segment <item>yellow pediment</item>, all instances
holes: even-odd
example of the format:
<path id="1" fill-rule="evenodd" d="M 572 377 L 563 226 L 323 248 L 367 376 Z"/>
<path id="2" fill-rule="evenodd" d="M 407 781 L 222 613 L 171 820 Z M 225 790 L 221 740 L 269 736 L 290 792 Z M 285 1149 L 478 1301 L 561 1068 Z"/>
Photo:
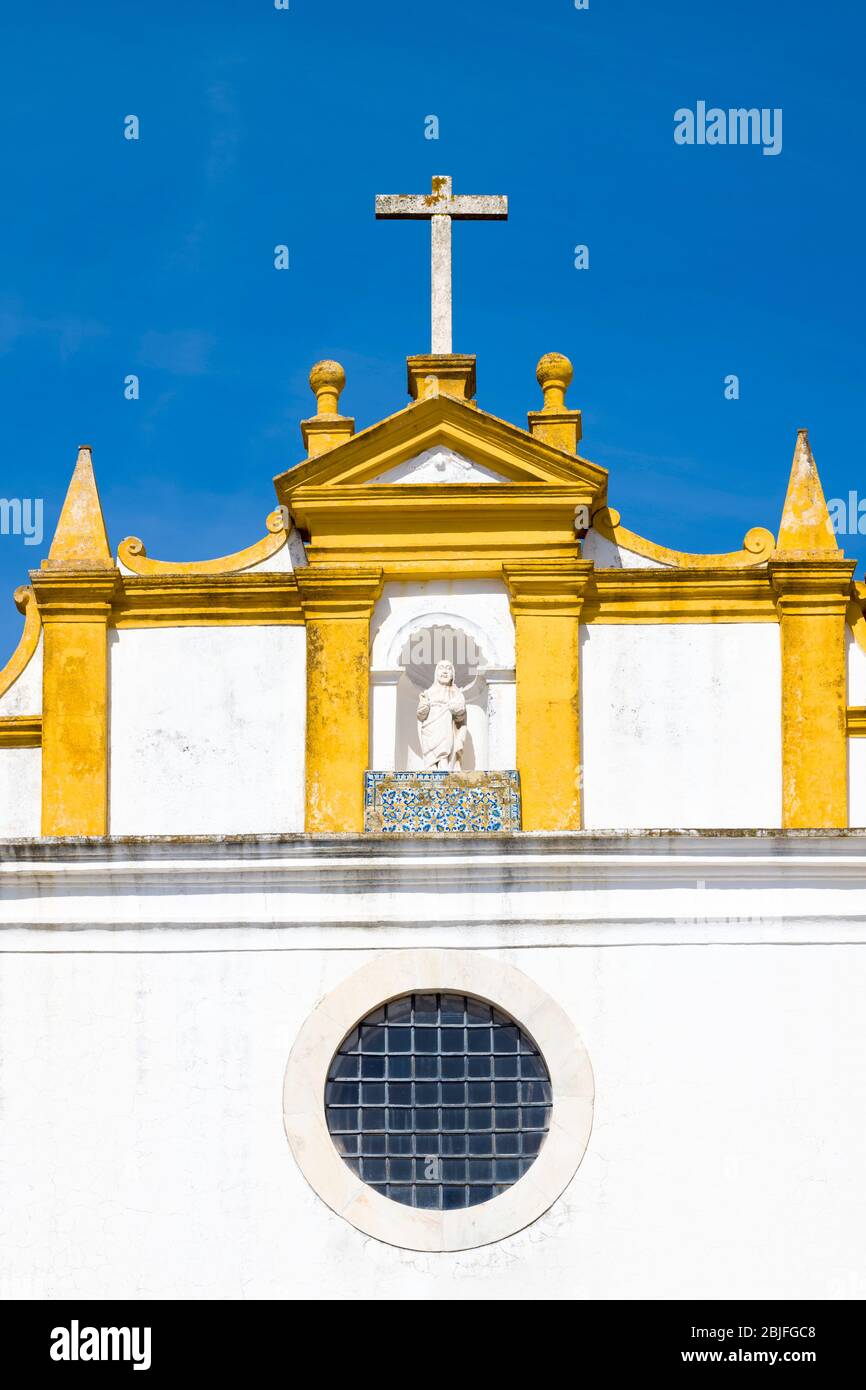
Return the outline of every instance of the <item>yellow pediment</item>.
<path id="1" fill-rule="evenodd" d="M 525 431 L 470 404 L 442 394 L 414 402 L 402 410 L 328 450 L 278 475 L 274 480 L 280 502 L 289 505 L 299 490 L 314 487 L 355 487 L 375 480 L 432 449 L 446 450 L 506 482 L 525 484 L 571 485 L 596 506 L 606 496 L 607 470 L 578 456 L 571 455 L 549 445 Z"/>

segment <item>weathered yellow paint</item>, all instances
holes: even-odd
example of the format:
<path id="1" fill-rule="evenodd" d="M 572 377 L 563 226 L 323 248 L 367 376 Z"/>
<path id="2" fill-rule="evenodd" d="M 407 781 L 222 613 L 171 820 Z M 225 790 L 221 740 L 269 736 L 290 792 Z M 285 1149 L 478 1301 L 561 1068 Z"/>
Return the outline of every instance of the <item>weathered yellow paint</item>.
<path id="1" fill-rule="evenodd" d="M 308 833 L 334 832 L 357 833 L 363 831 L 363 786 L 369 748 L 369 628 L 373 606 L 382 589 L 382 570 L 376 566 L 332 567 L 322 566 L 298 572 L 298 584 L 306 622 L 307 646 L 306 825 Z"/>
<path id="2" fill-rule="evenodd" d="M 825 555 L 831 551 L 830 558 L 840 553 L 806 430 L 801 428 L 798 434 L 776 549 L 789 555 L 793 553 Z"/>
<path id="3" fill-rule="evenodd" d="M 97 490 L 89 446 L 80 446 L 76 464 L 46 564 L 50 569 L 101 568 L 113 568 L 114 564 L 109 545 L 103 516 Z"/>
<path id="4" fill-rule="evenodd" d="M 770 531 L 761 527 L 751 528 L 744 537 L 742 550 L 727 553 L 705 554 L 678 551 L 644 538 L 621 525 L 619 511 L 604 507 L 592 517 L 593 529 L 619 547 L 637 555 L 652 559 L 666 566 L 691 569 L 744 569 L 764 565 L 776 548 L 776 539 Z"/>
<path id="5" fill-rule="evenodd" d="M 584 594 L 593 569 L 590 562 L 573 561 L 567 567 L 539 562 L 504 567 L 510 593 L 516 633 L 517 765 L 520 772 L 523 830 L 580 830 L 582 822 L 582 772 L 580 716 L 579 623 Z"/>
<path id="6" fill-rule="evenodd" d="M 313 365 L 309 377 L 310 386 L 317 398 L 317 415 L 301 422 L 302 437 L 309 458 L 315 458 L 350 439 L 354 433 L 354 419 L 342 416 L 338 410 L 339 397 L 346 383 L 345 371 L 340 363 L 330 360 L 322 360 Z"/>
<path id="7" fill-rule="evenodd" d="M 4 695 L 16 682 L 36 653 L 41 632 L 41 619 L 32 589 L 28 586 L 21 586 L 14 592 L 14 599 L 17 607 L 25 616 L 25 623 L 18 646 L 7 663 L 0 671 L 0 696 Z"/>
<path id="8" fill-rule="evenodd" d="M 476 360 L 473 355 L 450 354 L 413 355 L 407 358 L 407 383 L 410 396 L 417 401 L 441 395 L 446 395 L 471 404 L 476 388 Z"/>
<path id="9" fill-rule="evenodd" d="M 104 835 L 108 830 L 108 625 L 118 572 L 97 569 L 59 572 L 34 571 L 31 577 L 43 620 L 44 656 L 42 735 L 42 833 L 47 836 Z"/>
<path id="10" fill-rule="evenodd" d="M 245 571 L 271 558 L 284 547 L 288 539 L 284 511 L 277 509 L 267 517 L 266 525 L 268 534 L 254 544 L 234 553 L 209 560 L 176 562 L 157 560 L 149 557 L 143 542 L 138 537 L 129 537 L 120 542 L 118 549 L 118 559 L 137 576 L 176 574 L 201 575 L 227 575 Z"/>
<path id="11" fill-rule="evenodd" d="M 799 430 L 779 534 L 778 545 L 768 567 L 776 595 L 781 631 L 782 677 L 782 815 L 784 828 L 844 828 L 848 826 L 846 622 L 856 561 L 845 561 L 834 534 L 806 430 Z"/>
<path id="12" fill-rule="evenodd" d="M 108 832 L 108 623 L 120 576 L 111 556 L 88 447 L 81 448 L 48 557 L 41 569 L 30 574 L 43 625 L 44 645 L 42 735 L 42 833 L 47 836 L 102 835 Z"/>
<path id="13" fill-rule="evenodd" d="M 844 828 L 848 826 L 845 628 L 851 581 L 856 562 L 841 560 L 822 562 L 778 559 L 770 565 L 780 615 L 782 666 L 782 724 L 783 828 Z"/>

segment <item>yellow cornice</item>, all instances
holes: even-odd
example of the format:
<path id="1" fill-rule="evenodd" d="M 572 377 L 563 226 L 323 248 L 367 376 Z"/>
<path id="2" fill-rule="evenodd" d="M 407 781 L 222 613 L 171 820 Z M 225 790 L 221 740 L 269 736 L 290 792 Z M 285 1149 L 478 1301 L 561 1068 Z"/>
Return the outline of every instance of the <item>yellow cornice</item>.
<path id="1" fill-rule="evenodd" d="M 502 562 L 516 550 L 531 554 L 551 546 L 575 551 L 574 508 L 590 499 L 578 484 L 540 486 L 536 484 L 398 484 L 361 486 L 348 488 L 306 487 L 294 494 L 291 506 L 295 521 L 311 535 L 308 557 L 312 565 L 320 557 L 388 562 L 447 557 L 477 560 L 495 554 Z"/>
<path id="2" fill-rule="evenodd" d="M 451 396 L 441 395 L 419 400 L 316 458 L 306 460 L 274 478 L 279 500 L 291 506 L 299 489 L 312 486 L 349 487 L 360 484 L 435 446 L 444 446 L 488 467 L 512 482 L 578 485 L 582 494 L 588 492 L 596 503 L 604 499 L 607 480 L 606 469 L 553 447 L 514 425 Z M 394 491 L 404 491 L 413 484 L 396 485 Z"/>
<path id="3" fill-rule="evenodd" d="M 0 748 L 36 748 L 42 745 L 42 715 L 29 715 L 27 716 L 0 716 Z"/>
<path id="4" fill-rule="evenodd" d="M 42 624 L 41 617 L 32 587 L 22 586 L 15 590 L 14 600 L 20 612 L 24 614 L 25 620 L 23 630 L 17 647 L 7 663 L 0 671 L 0 696 L 4 695 L 12 686 L 23 672 L 36 652 L 38 647 Z"/>
<path id="5" fill-rule="evenodd" d="M 592 562 L 575 560 L 566 564 L 540 560 L 526 560 L 522 562 L 504 564 L 503 570 L 510 597 L 512 611 L 515 616 L 563 616 L 580 617 L 588 585 L 592 580 L 593 568 Z"/>
<path id="6" fill-rule="evenodd" d="M 31 571 L 30 578 L 44 626 L 50 623 L 90 623 L 96 620 L 108 620 L 114 600 L 119 590 L 121 577 L 117 568 L 100 567 L 71 570 L 55 570 L 43 569 Z"/>
<path id="7" fill-rule="evenodd" d="M 595 570 L 589 585 L 582 617 L 588 623 L 621 624 L 777 622 L 778 618 L 773 590 L 767 572 L 718 568 L 699 571 L 668 569 Z"/>
<path id="8" fill-rule="evenodd" d="M 383 571 L 380 565 L 360 565 L 340 566 L 320 565 L 300 570 L 297 575 L 300 601 L 305 619 L 308 623 L 333 619 L 370 619 L 375 602 L 382 593 Z"/>
<path id="9" fill-rule="evenodd" d="M 837 549 L 799 558 L 788 558 L 780 552 L 769 564 L 768 569 L 780 612 L 813 616 L 846 616 L 851 597 L 851 585 L 857 561 L 842 559 L 842 552 Z"/>
<path id="10" fill-rule="evenodd" d="M 846 711 L 846 719 L 847 733 L 849 737 L 866 737 L 866 707 L 848 707 Z"/>
<path id="11" fill-rule="evenodd" d="M 742 550 L 719 554 L 699 554 L 679 551 L 657 544 L 621 526 L 619 512 L 614 509 L 603 508 L 593 515 L 592 526 L 601 536 L 628 551 L 667 566 L 694 569 L 729 569 L 752 568 L 765 564 L 775 549 L 776 541 L 772 533 L 764 527 L 751 528 L 745 536 Z"/>
<path id="12" fill-rule="evenodd" d="M 163 561 L 149 558 L 143 542 L 137 536 L 123 539 L 118 549 L 118 559 L 137 576 L 148 576 L 168 574 L 223 575 L 245 571 L 271 558 L 286 544 L 288 538 L 283 511 L 278 508 L 269 515 L 266 522 L 268 534 L 252 545 L 234 553 L 205 561 L 183 562 Z"/>
<path id="13" fill-rule="evenodd" d="M 155 627 L 211 626 L 271 626 L 302 625 L 303 621 L 295 573 L 259 572 L 228 575 L 177 573 L 124 578 L 113 609 L 112 622 L 119 629 Z"/>

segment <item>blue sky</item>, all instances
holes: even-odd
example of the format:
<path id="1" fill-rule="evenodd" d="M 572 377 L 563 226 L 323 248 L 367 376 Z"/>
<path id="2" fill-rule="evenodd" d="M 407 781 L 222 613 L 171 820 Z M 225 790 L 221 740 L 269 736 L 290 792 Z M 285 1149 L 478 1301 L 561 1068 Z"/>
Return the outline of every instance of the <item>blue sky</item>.
<path id="1" fill-rule="evenodd" d="M 302 458 L 298 420 L 313 412 L 306 373 L 318 357 L 338 357 L 348 370 L 342 406 L 362 427 L 406 404 L 404 356 L 429 348 L 429 227 L 373 219 L 374 193 L 427 190 L 432 173 L 453 174 L 456 191 L 508 193 L 510 222 L 455 227 L 455 349 L 478 354 L 478 403 L 520 424 L 541 399 L 533 369 L 543 351 L 565 351 L 576 365 L 570 401 L 584 410 L 583 453 L 611 470 L 610 497 L 629 527 L 679 549 L 736 549 L 751 525 L 777 525 L 798 426 L 807 425 L 828 497 L 862 489 L 864 192 L 863 9 L 850 2 L 592 0 L 586 12 L 567 0 L 439 0 L 435 7 L 398 0 L 293 0 L 287 13 L 268 0 L 43 4 L 6 9 L 2 25 L 3 216 L 0 222 L 0 402 L 4 432 L 0 496 L 45 499 L 44 546 L 0 535 L 0 666 L 21 630 L 10 594 L 46 552 L 80 442 L 91 444 L 112 544 L 135 533 L 157 558 L 206 558 L 253 542 L 274 502 L 272 475 Z M 783 152 L 767 158 L 757 146 L 676 146 L 673 112 L 697 104 L 783 109 Z M 273 269 L 275 244 L 290 246 L 291 270 Z M 574 270 L 574 245 L 590 246 L 590 270 Z M 124 377 L 140 376 L 140 400 L 124 399 Z M 140 117 L 140 140 L 123 139 L 126 115 Z M 725 400 L 726 375 L 739 376 L 740 400 Z M 440 118 L 439 141 L 423 138 L 428 114 Z M 841 541 L 856 556 L 860 537 Z"/>

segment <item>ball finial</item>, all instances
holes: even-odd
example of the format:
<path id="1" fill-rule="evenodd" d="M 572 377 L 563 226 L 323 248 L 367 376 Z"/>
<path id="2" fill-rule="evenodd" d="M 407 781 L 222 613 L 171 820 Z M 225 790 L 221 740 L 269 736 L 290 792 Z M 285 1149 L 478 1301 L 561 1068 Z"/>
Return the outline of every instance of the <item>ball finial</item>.
<path id="1" fill-rule="evenodd" d="M 322 360 L 313 365 L 309 377 L 309 383 L 317 399 L 317 415 L 337 414 L 339 397 L 346 384 L 346 374 L 341 364 L 333 360 Z"/>
<path id="2" fill-rule="evenodd" d="M 544 410 L 563 410 L 565 406 L 565 396 L 567 389 L 573 378 L 574 372 L 572 364 L 568 358 L 560 353 L 552 352 L 542 356 L 537 365 L 536 376 L 544 394 Z"/>

